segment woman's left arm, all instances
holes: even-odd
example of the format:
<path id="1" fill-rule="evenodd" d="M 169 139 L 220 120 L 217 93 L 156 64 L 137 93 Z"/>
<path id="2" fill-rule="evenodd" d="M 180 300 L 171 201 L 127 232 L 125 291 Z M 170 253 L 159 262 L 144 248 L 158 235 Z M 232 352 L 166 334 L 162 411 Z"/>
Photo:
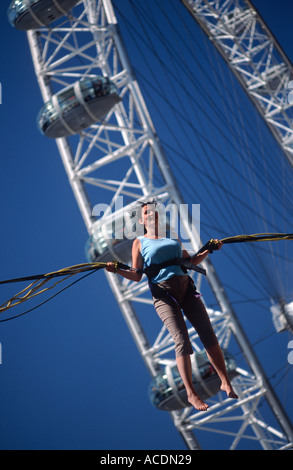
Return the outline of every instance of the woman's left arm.
<path id="1" fill-rule="evenodd" d="M 207 249 L 200 253 L 196 254 L 191 257 L 190 256 L 183 246 L 182 247 L 182 257 L 185 258 L 191 258 L 191 262 L 195 264 L 196 265 L 200 264 L 206 257 L 209 253 L 209 250 Z M 223 242 L 217 239 L 214 239 L 213 241 L 216 247 L 215 249 L 218 250 L 223 246 Z"/>

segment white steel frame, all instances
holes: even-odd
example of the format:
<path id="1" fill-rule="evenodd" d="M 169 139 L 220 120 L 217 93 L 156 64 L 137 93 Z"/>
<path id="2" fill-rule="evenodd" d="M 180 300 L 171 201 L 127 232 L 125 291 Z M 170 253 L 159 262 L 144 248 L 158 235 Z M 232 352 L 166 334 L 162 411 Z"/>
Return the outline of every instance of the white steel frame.
<path id="1" fill-rule="evenodd" d="M 293 104 L 288 102 L 289 90 L 293 75 L 293 68 L 291 62 L 279 45 L 269 29 L 249 0 L 181 0 L 206 34 L 233 72 L 263 118 L 291 164 L 293 166 Z"/>
<path id="2" fill-rule="evenodd" d="M 110 0 L 84 0 L 52 28 L 41 28 L 27 33 L 36 74 L 44 102 L 62 88 L 84 77 L 99 74 L 107 75 L 117 86 L 122 100 L 108 114 L 102 123 L 95 124 L 76 136 L 56 139 L 56 143 L 76 199 L 89 234 L 94 233 L 98 223 L 93 215 L 94 205 L 102 201 L 113 208 L 118 197 L 122 195 L 132 201 L 145 197 L 156 195 L 164 201 L 179 206 L 184 203 L 161 147 L 138 84 L 135 78 L 117 26 L 117 22 Z M 204 264 L 209 284 L 219 304 L 218 311 L 209 309 L 210 317 L 223 348 L 227 348 L 232 337 L 236 339 L 240 350 L 246 359 L 247 369 L 238 369 L 239 376 L 233 382 L 240 397 L 239 401 L 223 398 L 221 394 L 212 398 L 208 411 L 194 413 L 191 407 L 169 413 L 189 449 L 200 449 L 194 430 L 204 430 L 216 434 L 225 434 L 231 441 L 226 447 L 236 448 L 241 440 L 257 440 L 263 449 L 292 447 L 293 434 L 291 425 L 246 337 L 212 264 L 208 259 Z M 174 348 L 169 334 L 160 326 L 155 341 L 151 342 L 146 335 L 139 314 L 141 306 L 153 308 L 146 282 L 132 283 L 106 272 L 109 283 L 134 340 L 152 378 L 166 365 L 174 364 Z M 201 243 L 196 229 L 186 217 L 183 222 L 192 250 L 197 251 Z M 276 418 L 267 423 L 260 415 L 258 406 L 262 397 L 266 399 Z M 190 331 L 195 351 L 200 349 L 195 332 Z M 226 422 L 235 424 L 233 431 L 225 429 Z M 115 177 L 105 177 L 108 167 Z"/>

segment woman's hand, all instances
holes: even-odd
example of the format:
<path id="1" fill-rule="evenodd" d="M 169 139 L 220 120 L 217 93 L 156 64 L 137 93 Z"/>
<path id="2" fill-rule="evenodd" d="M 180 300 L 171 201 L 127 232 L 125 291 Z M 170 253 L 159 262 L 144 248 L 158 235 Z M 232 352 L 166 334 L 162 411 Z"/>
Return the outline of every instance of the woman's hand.
<path id="1" fill-rule="evenodd" d="M 116 269 L 115 263 L 111 262 L 107 262 L 107 266 L 105 268 L 108 272 L 113 273 L 117 273 L 121 275 L 123 277 L 132 281 L 138 282 L 141 280 L 142 276 L 142 272 L 138 272 L 138 270 L 133 268 L 132 268 L 128 270 L 120 269 L 121 268 Z"/>
<path id="2" fill-rule="evenodd" d="M 223 242 L 221 240 L 215 239 L 213 241 L 215 244 L 215 248 L 213 249 L 218 250 L 220 250 L 222 248 L 223 244 Z"/>
<path id="3" fill-rule="evenodd" d="M 223 245 L 222 241 L 217 239 L 213 239 L 205 245 L 203 251 L 202 251 L 191 257 L 191 261 L 196 265 L 200 264 L 210 253 L 208 246 L 209 243 L 212 243 L 212 249 L 213 251 L 217 251 L 221 249 Z M 184 250 L 184 256 L 182 257 L 189 257 L 188 253 Z"/>
<path id="4" fill-rule="evenodd" d="M 107 262 L 107 265 L 105 269 L 109 272 L 114 273 L 116 273 L 117 272 L 115 264 L 112 262 Z"/>

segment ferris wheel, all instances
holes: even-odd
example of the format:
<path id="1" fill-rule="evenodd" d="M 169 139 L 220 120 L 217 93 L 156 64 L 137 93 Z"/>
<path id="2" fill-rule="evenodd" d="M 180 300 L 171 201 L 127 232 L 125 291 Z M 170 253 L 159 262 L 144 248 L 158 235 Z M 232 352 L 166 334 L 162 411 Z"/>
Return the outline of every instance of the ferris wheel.
<path id="1" fill-rule="evenodd" d="M 38 115 L 38 125 L 44 136 L 55 140 L 72 189 L 89 235 L 86 252 L 89 261 L 109 261 L 113 259 L 130 264 L 132 239 L 125 236 L 125 229 L 133 224 L 132 215 L 138 200 L 156 197 L 164 206 L 180 208 L 180 222 L 190 251 L 197 252 L 202 243 L 198 228 L 191 217 L 183 194 L 186 190 L 171 169 L 171 162 L 166 155 L 167 144 L 162 143 L 159 130 L 155 126 L 141 89 L 153 90 L 153 99 L 159 86 L 154 80 L 149 89 L 141 76 L 137 79 L 120 31 L 125 14 L 110 0 L 13 0 L 8 11 L 9 21 L 18 29 L 26 31 L 37 78 L 44 103 Z M 272 386 L 249 340 L 213 263 L 209 259 L 204 261 L 208 286 L 217 304 L 206 302 L 211 321 L 224 351 L 227 369 L 240 398 L 236 403 L 221 395 L 218 380 L 210 366 L 196 333 L 190 329 L 194 353 L 192 360 L 194 382 L 200 395 L 211 403 L 208 412 L 195 412 L 189 406 L 176 366 L 172 339 L 164 327 L 155 325 L 152 335 L 148 336 L 144 325 L 144 310 L 153 309 L 146 278 L 138 285 L 109 273 L 106 277 L 140 354 L 150 374 L 149 397 L 155 407 L 168 413 L 188 448 L 195 451 L 201 447 L 197 432 L 210 432 L 215 440 L 219 434 L 227 435 L 227 448 L 235 449 L 244 441 L 256 443 L 263 449 L 290 449 L 293 444 L 293 431 L 291 422 Z M 265 121 L 283 152 L 289 169 L 292 165 L 293 131 L 292 123 L 293 111 L 287 98 L 292 66 L 250 2 L 246 0 L 229 2 L 184 1 L 176 2 L 182 14 L 188 10 L 215 46 Z M 292 299 L 275 296 L 271 309 L 277 331 L 292 330 Z M 262 417 L 262 404 L 265 400 L 272 414 Z M 184 61 L 177 73 L 181 76 L 190 72 Z M 146 27 L 151 27 L 150 18 L 140 16 L 140 20 Z M 180 54 L 175 50 L 172 55 L 177 67 Z M 125 21 L 129 35 L 137 33 Z M 203 283 L 202 274 L 197 274 L 196 285 Z M 153 50 L 158 60 L 161 53 Z M 135 15 L 144 11 L 133 9 Z M 213 179 L 213 184 L 218 185 L 220 180 Z M 276 189 L 272 197 L 279 197 Z M 187 161 L 192 166 L 197 162 Z"/>

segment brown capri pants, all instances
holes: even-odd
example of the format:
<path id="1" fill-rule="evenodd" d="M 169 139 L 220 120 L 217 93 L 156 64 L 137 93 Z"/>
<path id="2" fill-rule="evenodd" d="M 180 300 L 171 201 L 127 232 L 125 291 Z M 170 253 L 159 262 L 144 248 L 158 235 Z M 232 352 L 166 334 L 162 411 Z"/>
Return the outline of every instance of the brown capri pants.
<path id="1" fill-rule="evenodd" d="M 205 349 L 219 343 L 212 326 L 206 309 L 197 292 L 192 279 L 188 275 L 180 276 L 176 275 L 167 280 L 151 286 L 154 304 L 157 313 L 169 332 L 175 344 L 175 351 L 176 357 L 193 354 L 192 346 L 189 338 L 186 324 L 183 316 L 182 311 L 195 329 Z"/>

